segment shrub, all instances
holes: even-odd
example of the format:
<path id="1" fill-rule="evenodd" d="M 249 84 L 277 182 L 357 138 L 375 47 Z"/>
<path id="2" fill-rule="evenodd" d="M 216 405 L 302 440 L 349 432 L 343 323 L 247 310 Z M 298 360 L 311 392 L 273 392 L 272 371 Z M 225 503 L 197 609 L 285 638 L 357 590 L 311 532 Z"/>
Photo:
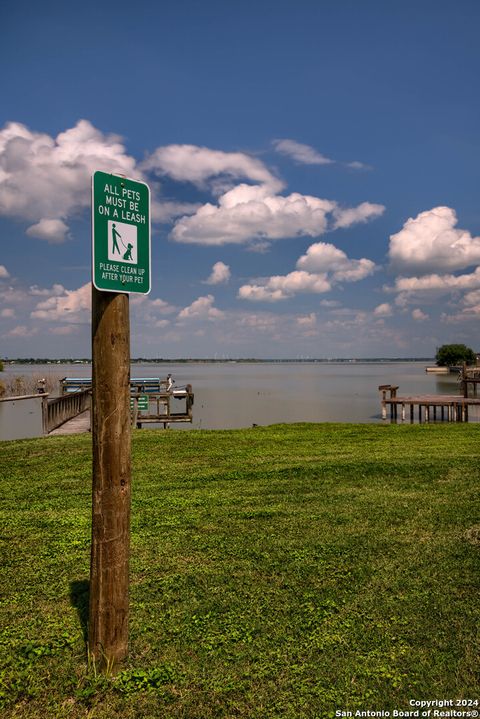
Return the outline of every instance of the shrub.
<path id="1" fill-rule="evenodd" d="M 468 364 L 474 363 L 476 360 L 476 356 L 475 352 L 464 344 L 446 344 L 438 348 L 436 355 L 436 362 L 438 366 L 450 366 L 462 364 L 464 361 Z"/>

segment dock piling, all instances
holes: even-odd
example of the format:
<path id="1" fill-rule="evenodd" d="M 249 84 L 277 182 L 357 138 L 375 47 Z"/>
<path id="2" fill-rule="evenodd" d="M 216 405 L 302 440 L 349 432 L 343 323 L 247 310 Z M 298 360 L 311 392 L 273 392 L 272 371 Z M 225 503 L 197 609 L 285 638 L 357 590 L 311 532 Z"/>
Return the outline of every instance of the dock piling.
<path id="1" fill-rule="evenodd" d="M 415 408 L 417 408 L 417 415 L 418 423 L 424 423 L 428 424 L 439 420 L 439 414 L 441 421 L 456 422 L 469 422 L 469 411 L 471 407 L 480 407 L 480 398 L 461 395 L 433 395 L 397 396 L 398 386 L 392 385 L 380 385 L 378 388 L 381 394 L 381 418 L 386 421 L 389 407 L 390 421 L 395 424 L 398 420 L 398 409 L 400 405 L 401 421 L 405 422 L 408 410 L 410 423 L 415 423 Z M 474 392 L 477 386 L 474 385 Z"/>

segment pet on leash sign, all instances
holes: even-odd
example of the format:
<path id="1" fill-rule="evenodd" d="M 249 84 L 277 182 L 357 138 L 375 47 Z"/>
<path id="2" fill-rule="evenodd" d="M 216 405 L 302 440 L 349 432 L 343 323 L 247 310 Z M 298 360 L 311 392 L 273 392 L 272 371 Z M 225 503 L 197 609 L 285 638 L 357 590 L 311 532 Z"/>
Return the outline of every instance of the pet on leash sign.
<path id="1" fill-rule="evenodd" d="M 92 279 L 96 288 L 103 291 L 148 294 L 151 288 L 151 240 L 150 217 L 150 191 L 147 184 L 121 176 L 96 170 L 92 177 Z"/>

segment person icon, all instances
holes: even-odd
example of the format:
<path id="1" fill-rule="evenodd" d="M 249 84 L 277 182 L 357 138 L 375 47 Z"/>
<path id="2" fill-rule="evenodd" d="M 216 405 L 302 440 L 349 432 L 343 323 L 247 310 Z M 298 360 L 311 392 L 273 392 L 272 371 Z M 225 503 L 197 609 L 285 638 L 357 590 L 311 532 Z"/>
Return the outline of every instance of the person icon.
<path id="1" fill-rule="evenodd" d="M 133 245 L 130 243 L 128 243 L 126 252 L 125 252 L 123 256 L 123 260 L 129 261 L 133 261 L 132 254 Z"/>
<path id="2" fill-rule="evenodd" d="M 112 237 L 113 241 L 112 250 L 112 254 L 116 252 L 120 255 L 120 251 L 119 246 L 117 241 L 117 237 L 121 239 L 121 237 L 120 233 L 116 230 L 116 226 L 114 222 L 112 225 Z"/>

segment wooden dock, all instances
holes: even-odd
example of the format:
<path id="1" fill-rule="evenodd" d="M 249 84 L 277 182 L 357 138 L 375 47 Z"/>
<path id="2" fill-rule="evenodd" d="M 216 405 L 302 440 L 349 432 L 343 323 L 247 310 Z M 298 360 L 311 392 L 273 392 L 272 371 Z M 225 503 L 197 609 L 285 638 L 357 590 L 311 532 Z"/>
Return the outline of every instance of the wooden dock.
<path id="1" fill-rule="evenodd" d="M 381 396 L 382 419 L 387 419 L 387 408 L 389 408 L 390 421 L 396 423 L 400 418 L 402 422 L 407 420 L 411 423 L 415 423 L 415 415 L 419 423 L 426 423 L 438 421 L 459 422 L 469 422 L 469 408 L 480 406 L 480 399 L 475 397 L 467 397 L 460 395 L 432 395 L 398 396 L 398 386 L 388 385 L 380 385 L 379 389 Z"/>
<path id="2" fill-rule="evenodd" d="M 91 415 L 90 408 L 75 417 L 67 421 L 63 424 L 49 432 L 48 436 L 67 435 L 89 432 L 91 428 Z"/>
<path id="3" fill-rule="evenodd" d="M 132 426 L 139 428 L 149 424 L 161 424 L 166 429 L 171 423 L 192 422 L 192 409 L 194 402 L 194 394 L 190 384 L 180 388 L 174 388 L 173 383 L 157 378 L 131 379 L 131 392 L 130 397 Z M 44 395 L 45 400 L 43 409 L 44 421 L 44 432 L 50 436 L 74 434 L 91 431 L 91 421 L 90 401 L 91 395 L 91 378 L 64 378 L 61 383 L 62 387 L 62 396 L 48 401 L 48 395 Z M 184 409 L 178 406 L 177 401 L 184 401 Z"/>

